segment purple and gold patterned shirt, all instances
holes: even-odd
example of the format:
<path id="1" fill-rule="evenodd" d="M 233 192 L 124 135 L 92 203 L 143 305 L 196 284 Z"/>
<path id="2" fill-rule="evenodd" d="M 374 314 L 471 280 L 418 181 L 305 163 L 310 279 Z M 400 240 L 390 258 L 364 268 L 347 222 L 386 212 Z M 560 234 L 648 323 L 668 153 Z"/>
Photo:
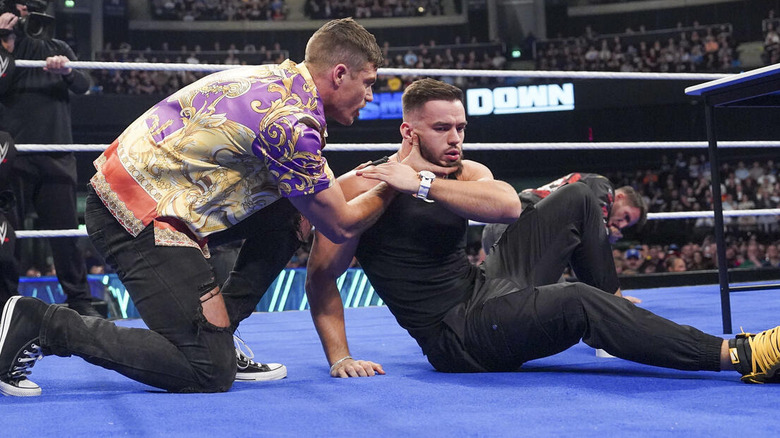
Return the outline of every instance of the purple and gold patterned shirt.
<path id="1" fill-rule="evenodd" d="M 335 179 L 321 152 L 327 134 L 324 109 L 311 76 L 305 67 L 288 60 L 281 64 L 238 68 L 212 74 L 182 89 L 154 106 L 129 126 L 95 162 L 97 173 L 90 181 L 103 202 L 122 225 L 134 236 L 151 223 L 155 226 L 155 240 L 158 245 L 200 247 L 207 256 L 206 236 L 230 227 L 280 198 L 312 194 L 330 187 Z"/>

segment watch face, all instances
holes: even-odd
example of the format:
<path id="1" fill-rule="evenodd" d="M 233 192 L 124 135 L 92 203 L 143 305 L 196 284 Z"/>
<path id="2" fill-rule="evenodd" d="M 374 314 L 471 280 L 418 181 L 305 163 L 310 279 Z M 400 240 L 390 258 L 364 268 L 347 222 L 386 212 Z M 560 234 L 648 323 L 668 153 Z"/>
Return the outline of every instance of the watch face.
<path id="1" fill-rule="evenodd" d="M 419 172 L 420 176 L 426 178 L 431 179 L 435 179 L 435 174 L 429 171 L 425 170 Z"/>

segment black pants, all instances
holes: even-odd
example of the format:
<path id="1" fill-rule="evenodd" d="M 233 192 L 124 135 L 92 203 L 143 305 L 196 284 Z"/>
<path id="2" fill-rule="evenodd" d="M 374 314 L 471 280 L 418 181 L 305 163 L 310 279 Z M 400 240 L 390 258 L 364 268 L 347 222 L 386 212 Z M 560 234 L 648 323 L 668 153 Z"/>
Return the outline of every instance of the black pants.
<path id="1" fill-rule="evenodd" d="M 222 287 L 222 292 L 234 331 L 241 321 L 251 314 L 269 287 L 285 267 L 302 243 L 299 239 L 298 228 L 301 217 L 299 213 L 286 198 L 282 198 L 229 229 L 209 237 L 209 245 L 216 246 L 243 240 L 234 265 Z"/>
<path id="2" fill-rule="evenodd" d="M 560 189 L 532 208 L 527 209 L 515 223 L 510 225 L 484 263 L 484 276 L 475 286 L 472 299 L 449 311 L 437 337 L 426 341 L 429 360 L 438 370 L 451 372 L 516 371 L 524 362 L 558 353 L 582 341 L 595 348 L 601 348 L 618 357 L 645 364 L 687 370 L 718 370 L 722 339 L 704 333 L 692 327 L 679 325 L 638 307 L 606 290 L 615 291 L 608 268 L 613 270 L 611 252 L 596 233 L 604 233 L 603 219 L 595 197 L 584 185 L 572 184 Z M 555 283 L 570 262 L 581 283 Z"/>
<path id="3" fill-rule="evenodd" d="M 16 240 L 14 228 L 6 218 L 4 214 L 0 212 L 0 306 L 4 307 L 8 299 L 15 295 L 18 295 L 19 273 L 18 265 L 15 254 Z"/>
<path id="4" fill-rule="evenodd" d="M 53 154 L 18 155 L 14 164 L 14 170 L 16 178 L 15 187 L 17 202 L 17 218 L 16 228 L 19 230 L 29 207 L 33 207 L 38 216 L 37 228 L 46 230 L 57 229 L 76 229 L 79 224 L 76 206 L 76 159 L 73 153 L 55 153 Z M 77 238 L 49 238 L 56 275 L 69 303 L 82 303 L 91 301 L 91 294 L 86 275 L 86 267 L 82 253 L 77 244 Z"/>
<path id="5" fill-rule="evenodd" d="M 91 189 L 87 199 L 86 221 L 90 237 L 96 248 L 116 271 L 149 329 L 120 327 L 111 322 L 98 318 L 81 316 L 73 310 L 59 306 L 50 306 L 45 315 L 40 334 L 40 341 L 45 353 L 63 356 L 76 355 L 91 363 L 116 371 L 137 381 L 173 392 L 218 392 L 230 389 L 235 376 L 236 362 L 232 336 L 234 325 L 251 313 L 273 280 L 298 246 L 296 234 L 290 225 L 295 210 L 287 200 L 280 200 L 214 239 L 226 241 L 241 238 L 245 239 L 235 266 L 222 290 L 232 325 L 226 328 L 213 326 L 203 316 L 199 297 L 217 285 L 211 267 L 197 248 L 156 246 L 151 225 L 134 238 L 118 223 Z"/>

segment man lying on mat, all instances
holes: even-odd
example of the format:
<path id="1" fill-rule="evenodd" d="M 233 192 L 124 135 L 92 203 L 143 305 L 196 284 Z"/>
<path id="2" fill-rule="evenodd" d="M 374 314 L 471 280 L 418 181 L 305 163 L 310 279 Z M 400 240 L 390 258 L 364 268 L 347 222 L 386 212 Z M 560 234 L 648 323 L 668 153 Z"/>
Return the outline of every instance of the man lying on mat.
<path id="1" fill-rule="evenodd" d="M 542 186 L 534 189 L 525 189 L 518 193 L 521 202 L 524 209 L 536 204 L 561 188 L 573 183 L 584 184 L 597 200 L 602 213 L 606 233 L 600 233 L 600 238 L 612 244 L 622 238 L 624 229 L 645 223 L 647 216 L 647 209 L 645 201 L 637 191 L 631 186 L 623 186 L 616 189 L 609 179 L 599 174 L 574 172 L 566 175 Z M 485 253 L 489 253 L 491 248 L 499 238 L 506 230 L 509 224 L 499 223 L 491 223 L 484 226 L 482 234 L 482 247 Z M 635 304 L 642 303 L 640 299 L 630 296 L 624 296 Z M 587 191 L 585 196 L 591 196 Z"/>
<path id="2" fill-rule="evenodd" d="M 609 179 L 599 174 L 574 172 L 566 175 L 538 188 L 521 190 L 518 194 L 524 209 L 530 205 L 534 205 L 559 189 L 573 183 L 585 184 L 593 193 L 598 201 L 607 231 L 605 238 L 614 243 L 623 237 L 622 230 L 637 225 L 642 226 L 647 219 L 647 206 L 640 194 L 632 186 L 623 186 L 616 189 Z M 486 254 L 507 228 L 509 224 L 488 224 L 483 228 L 482 241 L 483 248 Z"/>
<path id="3" fill-rule="evenodd" d="M 351 358 L 345 334 L 342 302 L 335 282 L 356 255 L 370 282 L 398 321 L 418 343 L 434 368 L 443 372 L 516 371 L 527 361 L 559 353 L 581 341 L 618 357 L 641 363 L 685 370 L 738 370 L 746 382 L 780 382 L 780 327 L 756 335 L 742 334 L 728 341 L 673 322 L 638 307 L 620 296 L 609 242 L 599 237 L 604 233 L 602 213 L 594 193 L 582 184 L 569 184 L 521 212 L 521 202 L 510 185 L 494 179 L 489 169 L 480 163 L 463 159 L 462 146 L 466 124 L 461 89 L 428 78 L 413 83 L 403 94 L 402 144 L 387 163 L 361 168 L 338 179 L 346 197 L 355 197 L 383 181 L 400 192 L 378 221 L 360 236 L 336 245 L 317 232 L 308 263 L 307 293 L 312 315 L 330 365 L 330 376 L 370 376 L 384 373 L 380 364 Z M 469 220 L 510 223 L 481 266 L 471 266 L 465 252 L 466 232 Z M 458 168 L 448 176 L 416 171 L 402 163 L 418 145 L 422 156 L 439 165 Z M 580 281 L 575 283 L 555 283 L 569 263 Z"/>

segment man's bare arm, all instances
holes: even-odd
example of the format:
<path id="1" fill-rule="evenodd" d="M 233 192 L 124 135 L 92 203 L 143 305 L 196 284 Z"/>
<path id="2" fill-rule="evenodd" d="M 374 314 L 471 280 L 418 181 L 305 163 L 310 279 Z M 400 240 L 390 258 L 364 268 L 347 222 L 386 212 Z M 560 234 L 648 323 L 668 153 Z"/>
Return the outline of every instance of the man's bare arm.
<path id="1" fill-rule="evenodd" d="M 385 184 L 378 184 L 363 194 L 347 202 L 338 181 L 335 181 L 331 187 L 311 195 L 296 196 L 289 198 L 292 203 L 312 224 L 317 230 L 336 243 L 343 242 L 353 237 L 358 236 L 378 219 L 384 211 L 386 207 L 397 193 Z"/>
<path id="2" fill-rule="evenodd" d="M 439 179 L 434 180 L 429 191 L 428 198 L 440 203 L 453 212 L 468 219 L 491 223 L 512 223 L 519 217 L 522 210 L 522 205 L 515 189 L 509 184 L 503 181 L 495 180 L 492 173 L 487 167 L 480 163 L 468 160 L 464 165 L 463 180 Z"/>
<path id="3" fill-rule="evenodd" d="M 494 179 L 492 173 L 487 167 L 477 162 L 466 160 L 463 164 L 463 171 L 457 179 L 436 178 L 431 185 L 427 198 L 440 203 L 449 210 L 467 219 L 491 223 L 512 223 L 518 218 L 522 210 L 522 206 L 515 190 L 508 183 Z M 358 170 L 358 175 L 385 182 L 401 193 L 413 195 L 417 193 L 420 182 L 417 171 L 408 166 L 392 161 L 381 165 Z"/>
<path id="4" fill-rule="evenodd" d="M 319 336 L 327 359 L 332 368 L 330 374 L 334 377 L 359 377 L 372 376 L 377 373 L 384 374 L 381 365 L 370 361 L 352 359 L 348 345 L 345 328 L 342 300 L 336 282 L 339 276 L 343 274 L 351 263 L 359 242 L 359 235 L 350 238 L 340 244 L 333 243 L 321 233 L 316 232 L 307 266 L 306 291 L 313 321 Z M 339 178 L 345 197 L 349 199 L 360 197 L 362 193 L 370 192 L 379 182 L 356 177 L 353 172 Z"/>

